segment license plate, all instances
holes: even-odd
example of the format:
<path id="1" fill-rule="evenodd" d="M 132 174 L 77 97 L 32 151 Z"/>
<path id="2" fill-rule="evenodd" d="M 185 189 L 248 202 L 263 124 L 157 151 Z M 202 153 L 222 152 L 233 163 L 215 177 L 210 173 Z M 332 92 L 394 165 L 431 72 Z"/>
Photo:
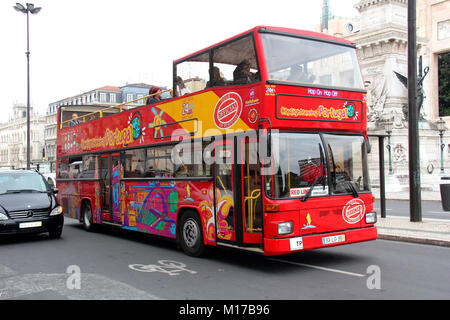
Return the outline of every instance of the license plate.
<path id="1" fill-rule="evenodd" d="M 291 238 L 290 241 L 290 249 L 291 251 L 298 250 L 302 250 L 303 248 L 303 241 L 302 237 L 298 237 L 294 238 Z"/>
<path id="2" fill-rule="evenodd" d="M 345 242 L 345 235 L 334 235 L 336 236 L 323 237 L 322 240 L 323 245 L 334 244 L 334 243 Z"/>
<path id="3" fill-rule="evenodd" d="M 33 222 L 21 223 L 19 224 L 19 228 L 26 228 L 41 227 L 42 225 L 42 221 L 35 221 L 37 222 Z"/>

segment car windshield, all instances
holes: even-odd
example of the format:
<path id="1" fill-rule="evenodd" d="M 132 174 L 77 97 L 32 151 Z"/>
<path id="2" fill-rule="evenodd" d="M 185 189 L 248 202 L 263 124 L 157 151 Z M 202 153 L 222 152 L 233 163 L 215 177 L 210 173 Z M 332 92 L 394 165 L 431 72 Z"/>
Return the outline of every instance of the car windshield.
<path id="1" fill-rule="evenodd" d="M 349 46 L 322 41 L 271 34 L 263 34 L 262 37 L 269 79 L 285 81 L 330 87 L 348 88 L 355 89 L 364 89 L 363 81 L 356 54 L 356 49 Z"/>
<path id="2" fill-rule="evenodd" d="M 29 172 L 21 172 L 17 171 L 19 172 L 0 173 L 0 194 L 8 193 L 21 192 L 47 192 L 47 187 L 44 180 L 40 174 Z"/>

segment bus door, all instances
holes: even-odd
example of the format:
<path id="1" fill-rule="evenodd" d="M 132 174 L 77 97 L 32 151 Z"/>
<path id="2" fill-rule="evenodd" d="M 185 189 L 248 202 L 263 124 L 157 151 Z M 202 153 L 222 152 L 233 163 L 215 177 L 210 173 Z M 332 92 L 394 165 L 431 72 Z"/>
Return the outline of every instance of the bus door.
<path id="1" fill-rule="evenodd" d="M 219 141 L 215 141 L 215 175 L 215 215 L 217 238 L 218 242 L 236 242 L 236 215 L 234 181 L 234 159 L 233 140 L 221 140 Z"/>
<path id="2" fill-rule="evenodd" d="M 110 155 L 102 155 L 100 158 L 100 169 L 101 175 L 100 173 L 101 197 L 101 203 L 102 221 L 107 221 L 107 222 L 111 220 L 110 209 L 111 196 L 110 189 L 110 170 L 111 172 L 110 165 Z"/>
<path id="3" fill-rule="evenodd" d="M 119 152 L 114 154 L 101 156 L 101 175 L 100 179 L 101 187 L 102 220 L 103 221 L 113 223 L 122 224 L 122 215 L 120 209 L 120 180 L 123 175 L 123 171 L 120 162 L 120 156 Z"/>
<path id="4" fill-rule="evenodd" d="M 240 140 L 240 146 L 241 150 L 240 154 L 239 169 L 241 173 L 240 186 L 243 196 L 240 198 L 242 202 L 241 206 L 243 209 L 243 243 L 262 243 L 262 223 L 263 219 L 262 200 L 261 175 L 261 168 L 258 157 L 258 142 L 256 138 L 251 138 L 247 137 Z"/>
<path id="5" fill-rule="evenodd" d="M 111 196 L 112 200 L 111 205 L 111 210 L 112 214 L 111 221 L 112 223 L 123 224 L 123 216 L 121 208 L 121 178 L 123 178 L 123 168 L 120 161 L 120 154 L 116 153 L 111 155 Z"/>

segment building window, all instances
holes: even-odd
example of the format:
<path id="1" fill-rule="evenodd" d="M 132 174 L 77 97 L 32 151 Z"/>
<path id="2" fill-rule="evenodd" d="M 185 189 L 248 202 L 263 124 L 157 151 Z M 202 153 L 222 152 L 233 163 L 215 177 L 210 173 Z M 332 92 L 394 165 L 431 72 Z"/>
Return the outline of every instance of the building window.
<path id="1" fill-rule="evenodd" d="M 450 52 L 446 52 L 438 55 L 438 70 L 439 84 L 438 88 L 439 92 L 439 116 L 450 116 Z"/>
<path id="2" fill-rule="evenodd" d="M 112 93 L 110 95 L 110 102 L 112 103 L 116 103 L 116 94 Z"/>
<path id="3" fill-rule="evenodd" d="M 127 94 L 127 100 L 125 101 L 129 102 L 133 100 L 133 94 Z"/>
<path id="4" fill-rule="evenodd" d="M 106 93 L 100 93 L 100 102 L 106 102 Z"/>

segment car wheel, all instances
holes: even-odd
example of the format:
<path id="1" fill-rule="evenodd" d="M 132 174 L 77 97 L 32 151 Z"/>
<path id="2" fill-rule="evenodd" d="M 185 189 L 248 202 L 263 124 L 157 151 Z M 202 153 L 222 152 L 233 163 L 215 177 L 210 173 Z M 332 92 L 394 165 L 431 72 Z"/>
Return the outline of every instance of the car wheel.
<path id="1" fill-rule="evenodd" d="M 59 239 L 61 237 L 63 229 L 62 225 L 61 227 L 59 227 L 53 230 L 49 230 L 49 235 L 50 239 Z"/>
<path id="2" fill-rule="evenodd" d="M 180 245 L 184 252 L 188 255 L 197 257 L 203 255 L 205 251 L 205 246 L 203 242 L 203 231 L 201 222 L 197 214 L 191 211 L 187 211 L 181 218 L 179 229 L 179 237 Z"/>
<path id="3" fill-rule="evenodd" d="M 82 210 L 83 224 L 83 228 L 87 231 L 94 231 L 94 227 L 95 227 L 93 222 L 92 209 L 91 204 L 88 202 L 87 202 L 83 205 Z"/>

